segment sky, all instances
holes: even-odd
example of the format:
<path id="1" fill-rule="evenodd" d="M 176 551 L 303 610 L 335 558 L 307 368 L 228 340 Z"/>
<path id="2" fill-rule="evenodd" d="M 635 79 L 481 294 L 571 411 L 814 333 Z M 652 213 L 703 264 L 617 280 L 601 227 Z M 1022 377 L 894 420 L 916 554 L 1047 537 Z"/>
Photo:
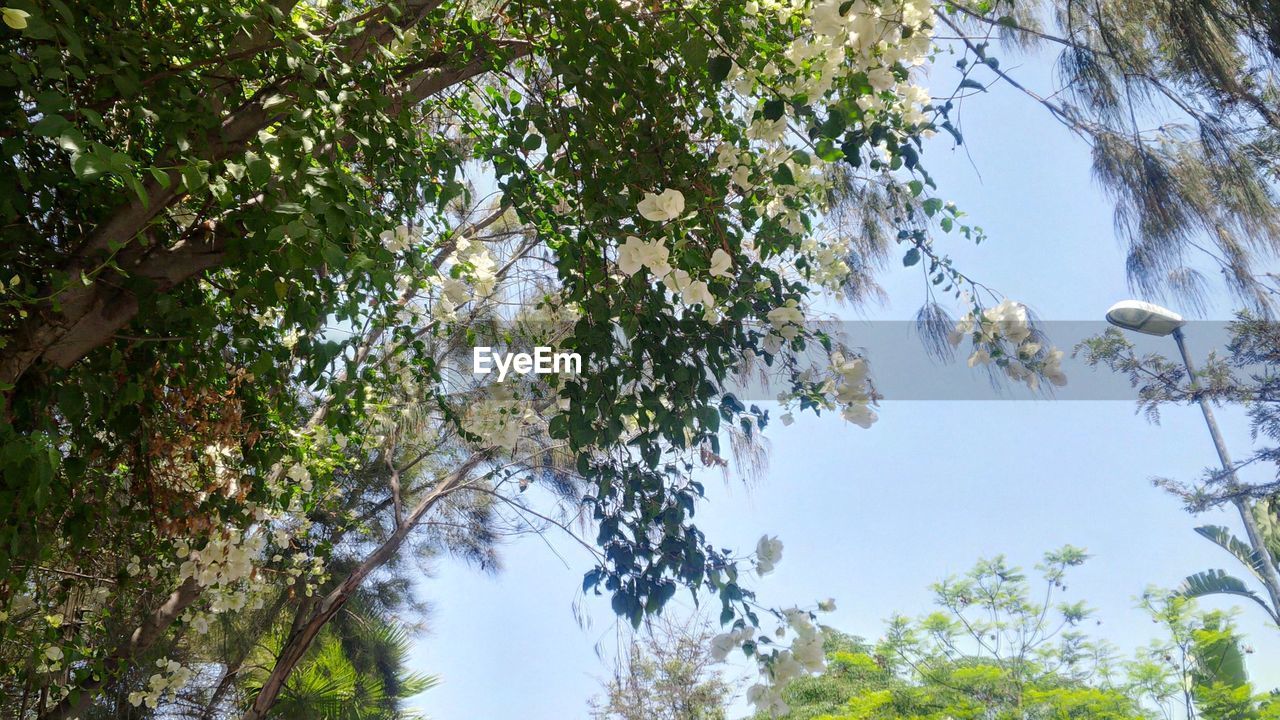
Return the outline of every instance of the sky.
<path id="1" fill-rule="evenodd" d="M 1152 638 L 1154 627 L 1135 602 L 1147 585 L 1175 587 L 1188 573 L 1231 565 L 1233 559 L 1192 531 L 1199 524 L 1238 526 L 1238 519 L 1224 511 L 1193 517 L 1150 482 L 1153 477 L 1192 479 L 1217 459 L 1198 409 L 1169 408 L 1158 426 L 1147 423 L 1129 400 L 893 400 L 882 402 L 879 421 L 867 431 L 830 416 L 798 415 L 794 425 L 770 424 L 768 472 L 754 485 L 708 473 L 708 500 L 698 511 L 699 524 L 718 545 L 750 552 L 761 534 L 777 535 L 786 546 L 777 571 L 752 583 L 764 605 L 805 605 L 833 596 L 839 608 L 822 622 L 847 632 L 875 639 L 892 613 L 919 614 L 930 610 L 929 584 L 999 553 L 1029 570 L 1045 551 L 1069 544 L 1086 548 L 1093 557 L 1069 576 L 1069 598 L 1087 600 L 1097 611 L 1097 629 L 1126 655 Z M 960 115 L 966 146 L 954 149 L 945 134 L 934 139 L 923 157 L 946 199 L 955 201 L 990 238 L 976 249 L 958 238 L 941 242 L 960 268 L 1051 321 L 1098 321 L 1113 302 L 1133 296 L 1125 282 L 1123 250 L 1112 229 L 1112 207 L 1091 179 L 1088 148 L 1029 99 L 1004 86 L 967 102 Z M 502 548 L 504 570 L 493 575 L 444 559 L 418 585 L 431 608 L 412 655 L 412 669 L 440 676 L 441 683 L 415 701 L 434 720 L 467 720 L 516 717 L 526 720 L 570 720 L 588 717 L 586 701 L 599 691 L 621 631 L 604 598 L 583 598 L 580 577 L 592 565 L 586 552 L 564 538 L 523 537 Z M 881 278 L 891 300 L 849 316 L 866 321 L 911 320 L 923 299 L 920 270 L 893 265 Z M 1242 608 L 1240 624 L 1255 649 L 1249 669 L 1263 688 L 1280 686 L 1280 638 L 1265 628 L 1258 608 Z M 1227 443 L 1241 457 L 1251 448 L 1247 426 L 1239 412 L 1219 412 Z M 1043 61 L 1001 57 L 1002 68 L 1023 79 L 1044 80 L 1048 71 Z M 1203 356 L 1212 348 L 1192 331 L 1187 338 L 1194 356 Z M 1231 306 L 1222 298 L 1206 319 L 1228 319 Z M 687 593 L 677 596 L 676 613 L 690 611 Z"/>

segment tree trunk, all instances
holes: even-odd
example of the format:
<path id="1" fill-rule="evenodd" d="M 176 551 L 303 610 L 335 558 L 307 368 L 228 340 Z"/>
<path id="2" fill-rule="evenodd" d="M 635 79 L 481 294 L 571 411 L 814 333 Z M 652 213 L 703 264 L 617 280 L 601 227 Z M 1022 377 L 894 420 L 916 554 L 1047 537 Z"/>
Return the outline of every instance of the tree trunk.
<path id="1" fill-rule="evenodd" d="M 278 655 L 276 663 L 252 704 L 242 716 L 242 720 L 262 720 L 276 703 L 285 683 L 309 649 L 321 630 L 338 612 L 367 576 L 387 562 L 397 552 L 410 532 L 418 525 L 429 510 L 440 500 L 456 489 L 484 457 L 482 453 L 475 453 L 425 497 L 399 527 L 333 590 L 324 597 L 308 619 L 293 631 Z"/>

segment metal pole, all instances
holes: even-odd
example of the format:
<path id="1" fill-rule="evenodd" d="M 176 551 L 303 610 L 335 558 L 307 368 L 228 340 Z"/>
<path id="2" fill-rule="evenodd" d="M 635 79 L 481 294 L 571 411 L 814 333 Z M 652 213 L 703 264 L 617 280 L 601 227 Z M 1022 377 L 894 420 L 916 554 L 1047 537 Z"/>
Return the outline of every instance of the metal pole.
<path id="1" fill-rule="evenodd" d="M 1262 566 L 1258 571 L 1270 598 L 1274 618 L 1280 616 L 1280 574 L 1262 536 L 1252 511 L 1252 504 L 1244 497 L 1236 496 L 1232 500 L 1241 517 L 1251 546 L 1260 558 Z M 1198 401 L 1221 463 L 1230 492 L 1240 489 L 1234 466 L 1216 421 L 1211 405 L 1208 400 L 1199 390 L 1199 385 L 1181 328 L 1177 328 L 1172 333 L 1189 377 L 1191 390 Z"/>

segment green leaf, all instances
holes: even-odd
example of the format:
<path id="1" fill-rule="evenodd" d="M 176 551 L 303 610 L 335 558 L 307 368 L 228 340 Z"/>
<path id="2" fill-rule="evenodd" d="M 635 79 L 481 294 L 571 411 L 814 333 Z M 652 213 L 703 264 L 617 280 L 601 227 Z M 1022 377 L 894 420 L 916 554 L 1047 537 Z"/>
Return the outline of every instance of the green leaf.
<path id="1" fill-rule="evenodd" d="M 984 92 L 988 91 L 986 87 L 980 83 L 970 78 L 964 78 L 959 84 L 959 88 L 967 88 L 976 89 Z"/>
<path id="2" fill-rule="evenodd" d="M 265 184 L 271 178 L 272 170 L 270 164 L 266 159 L 252 152 L 247 152 L 245 156 L 245 163 L 250 181 L 257 185 Z"/>
<path id="3" fill-rule="evenodd" d="M 763 109 L 763 117 L 768 120 L 776 120 L 782 117 L 785 111 L 785 101 L 775 99 L 765 102 Z"/>
<path id="4" fill-rule="evenodd" d="M 1209 525 L 1195 528 L 1196 532 L 1217 545 L 1231 554 L 1253 573 L 1257 577 L 1261 580 L 1264 560 L 1261 554 L 1246 543 L 1233 535 L 1226 527 Z"/>
<path id="5" fill-rule="evenodd" d="M 148 170 L 154 180 L 163 188 L 168 188 L 170 184 L 170 179 L 167 173 L 159 168 L 155 167 L 148 168 Z"/>
<path id="6" fill-rule="evenodd" d="M 83 180 L 91 180 L 110 171 L 108 163 L 101 158 L 91 153 L 80 153 L 72 156 L 72 169 L 77 178 Z"/>
<path id="7" fill-rule="evenodd" d="M 733 65 L 732 59 L 726 56 L 717 56 L 708 60 L 707 66 L 711 80 L 718 83 L 723 81 L 728 77 Z"/>
<path id="8" fill-rule="evenodd" d="M 1193 645 L 1192 652 L 1196 666 L 1194 673 L 1197 685 L 1225 685 L 1229 687 L 1238 688 L 1248 686 L 1248 678 L 1238 636 L 1220 617 L 1211 615 L 1206 620 L 1205 627 L 1193 631 Z"/>
<path id="9" fill-rule="evenodd" d="M 915 265 L 919 262 L 921 255 L 919 249 L 915 247 L 908 250 L 903 259 L 903 265 L 906 267 L 910 267 Z"/>
<path id="10" fill-rule="evenodd" d="M 185 188 L 188 192 L 195 192 L 204 186 L 208 180 L 206 174 L 195 165 L 186 165 L 181 170 L 182 181 Z"/>
<path id="11" fill-rule="evenodd" d="M 1187 577 L 1176 592 L 1184 598 L 1197 598 L 1215 595 L 1233 595 L 1248 598 L 1259 604 L 1271 614 L 1272 610 L 1263 599 L 1254 592 L 1240 579 L 1230 575 L 1220 568 L 1197 573 Z"/>

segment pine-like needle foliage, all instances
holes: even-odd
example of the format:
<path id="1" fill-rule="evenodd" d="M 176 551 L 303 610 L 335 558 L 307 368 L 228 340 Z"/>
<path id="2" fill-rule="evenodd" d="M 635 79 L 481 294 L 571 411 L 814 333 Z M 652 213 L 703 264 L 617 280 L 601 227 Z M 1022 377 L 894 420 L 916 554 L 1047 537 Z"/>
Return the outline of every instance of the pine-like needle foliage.
<path id="1" fill-rule="evenodd" d="M 1050 0 L 964 0 L 938 11 L 943 23 L 959 34 L 967 55 L 957 65 L 976 82 L 986 82 L 981 73 L 992 73 L 1027 93 L 1092 145 L 1095 177 L 1114 202 L 1116 234 L 1128 245 L 1127 273 L 1135 290 L 1150 298 L 1174 297 L 1192 312 L 1202 311 L 1209 279 L 1201 274 L 1206 255 L 1242 306 L 1267 316 L 1275 314 L 1280 295 L 1274 274 L 1266 271 L 1280 249 L 1280 209 L 1275 188 L 1280 164 L 1280 93 L 1276 81 L 1280 62 L 1280 5 L 1268 0 Z M 997 38 L 1009 52 L 1039 49 L 1057 53 L 1055 88 L 1046 92 L 1031 89 L 1012 76 L 988 50 Z"/>

